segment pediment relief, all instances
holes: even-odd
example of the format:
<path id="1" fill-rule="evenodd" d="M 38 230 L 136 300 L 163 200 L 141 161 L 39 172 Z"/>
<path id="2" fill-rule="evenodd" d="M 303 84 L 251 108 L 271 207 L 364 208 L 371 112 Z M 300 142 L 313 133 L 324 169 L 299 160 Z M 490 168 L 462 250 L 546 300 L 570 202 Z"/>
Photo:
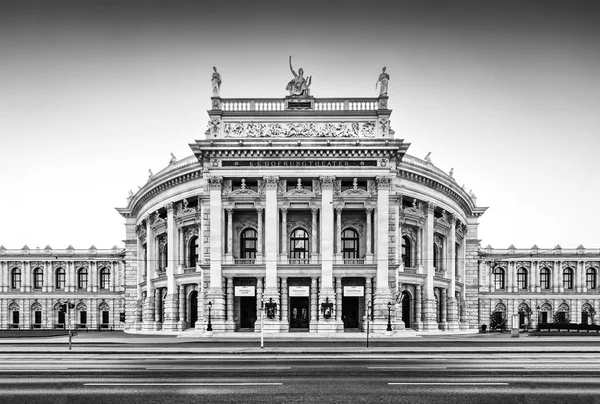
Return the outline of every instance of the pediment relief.
<path id="1" fill-rule="evenodd" d="M 355 196 L 370 197 L 372 196 L 371 192 L 369 192 L 365 190 L 357 188 L 358 189 L 352 189 L 352 188 L 344 191 L 340 194 L 342 197 L 347 196 Z"/>
<path id="2" fill-rule="evenodd" d="M 231 196 L 239 196 L 244 195 L 244 196 L 248 195 L 253 196 L 257 196 L 260 194 L 259 193 L 251 189 L 247 188 L 240 188 L 233 191 L 228 195 Z"/>
<path id="3" fill-rule="evenodd" d="M 302 188 L 300 189 L 296 188 L 291 190 L 284 193 L 284 196 L 288 198 L 291 197 L 299 197 L 297 196 L 313 198 L 316 197 L 316 194 L 309 190 Z"/>

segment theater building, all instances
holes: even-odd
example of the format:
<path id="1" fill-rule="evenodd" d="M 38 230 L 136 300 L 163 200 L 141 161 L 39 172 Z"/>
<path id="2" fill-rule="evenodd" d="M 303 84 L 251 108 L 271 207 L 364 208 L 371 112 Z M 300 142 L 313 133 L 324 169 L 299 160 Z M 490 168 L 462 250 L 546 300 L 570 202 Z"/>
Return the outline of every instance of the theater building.
<path id="1" fill-rule="evenodd" d="M 125 218 L 125 248 L 76 250 L 32 249 L 10 250 L 0 247 L 0 328 L 61 328 L 68 324 L 81 328 L 123 328 L 142 331 L 187 331 L 204 335 L 209 325 L 215 333 L 252 331 L 332 333 L 365 330 L 368 324 L 375 331 L 414 329 L 423 331 L 476 329 L 494 319 L 500 322 L 517 313 L 530 324 L 567 318 L 572 322 L 592 321 L 598 307 L 598 251 L 551 249 L 509 250 L 480 249 L 477 220 L 488 209 L 477 205 L 475 196 L 457 184 L 452 175 L 435 167 L 428 155 L 424 160 L 407 154 L 410 145 L 391 130 L 385 71 L 380 77 L 380 96 L 371 98 L 321 98 L 310 96 L 309 84 L 300 71 L 288 85 L 289 96 L 275 99 L 230 99 L 220 97 L 220 77 L 215 69 L 208 127 L 202 138 L 191 142 L 191 156 L 178 161 L 173 155 L 165 169 L 150 175 L 146 184 L 127 198 L 127 206 L 116 209 Z M 61 309 L 67 302 L 73 308 L 65 314 Z"/>

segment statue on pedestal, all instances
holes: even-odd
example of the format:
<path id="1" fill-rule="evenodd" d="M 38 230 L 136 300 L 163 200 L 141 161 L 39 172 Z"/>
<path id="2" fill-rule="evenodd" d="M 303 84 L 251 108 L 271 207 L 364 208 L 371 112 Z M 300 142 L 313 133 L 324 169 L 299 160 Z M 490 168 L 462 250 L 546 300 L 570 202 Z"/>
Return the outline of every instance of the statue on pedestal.
<path id="1" fill-rule="evenodd" d="M 213 89 L 213 96 L 218 97 L 220 97 L 220 86 L 222 82 L 221 80 L 221 76 L 217 71 L 216 67 L 213 67 L 213 71 L 211 81 Z"/>
<path id="2" fill-rule="evenodd" d="M 380 92 L 379 96 L 387 96 L 388 88 L 388 82 L 390 78 L 388 74 L 386 72 L 386 67 L 383 67 L 382 71 L 380 74 L 376 83 L 376 89 L 379 84 L 379 88 Z"/>
<path id="3" fill-rule="evenodd" d="M 294 77 L 287 85 L 285 89 L 289 91 L 289 96 L 309 96 L 310 94 L 309 86 L 311 85 L 312 76 L 309 76 L 307 79 L 303 77 L 304 70 L 300 67 L 297 74 L 293 69 L 291 61 L 291 54 L 289 58 L 290 69 Z"/>

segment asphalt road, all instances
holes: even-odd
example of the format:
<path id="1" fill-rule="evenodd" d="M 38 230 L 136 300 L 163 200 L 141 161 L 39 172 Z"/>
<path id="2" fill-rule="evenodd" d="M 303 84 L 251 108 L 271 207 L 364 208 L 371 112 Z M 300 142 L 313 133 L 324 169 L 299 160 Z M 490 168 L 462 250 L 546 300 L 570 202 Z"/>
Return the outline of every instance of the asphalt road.
<path id="1" fill-rule="evenodd" d="M 345 355 L 269 355 L 247 358 L 229 355 L 210 357 L 194 354 L 174 355 L 133 353 L 129 355 L 97 354 L 0 354 L 0 403 L 205 403 L 488 403 L 600 403 L 600 354 L 491 354 L 485 355 L 458 353 L 452 354 L 391 355 L 385 358 L 365 357 L 358 358 Z"/>

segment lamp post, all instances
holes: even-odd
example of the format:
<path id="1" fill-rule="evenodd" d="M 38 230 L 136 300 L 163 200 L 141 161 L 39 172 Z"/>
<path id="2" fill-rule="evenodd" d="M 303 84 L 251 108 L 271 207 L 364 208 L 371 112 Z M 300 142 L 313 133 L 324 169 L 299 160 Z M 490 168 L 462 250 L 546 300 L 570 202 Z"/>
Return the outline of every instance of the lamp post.
<path id="1" fill-rule="evenodd" d="M 206 331 L 208 332 L 212 332 L 213 330 L 212 331 L 211 314 L 212 304 L 209 300 L 208 305 L 208 311 L 209 309 L 208 316 L 208 322 Z"/>
<path id="2" fill-rule="evenodd" d="M 388 322 L 386 331 L 388 332 L 392 332 L 391 319 L 391 311 L 392 303 L 390 302 L 388 302 Z"/>
<path id="3" fill-rule="evenodd" d="M 538 330 L 539 330 L 540 320 L 540 307 L 539 305 L 536 307 L 537 311 L 537 323 L 536 325 Z"/>

